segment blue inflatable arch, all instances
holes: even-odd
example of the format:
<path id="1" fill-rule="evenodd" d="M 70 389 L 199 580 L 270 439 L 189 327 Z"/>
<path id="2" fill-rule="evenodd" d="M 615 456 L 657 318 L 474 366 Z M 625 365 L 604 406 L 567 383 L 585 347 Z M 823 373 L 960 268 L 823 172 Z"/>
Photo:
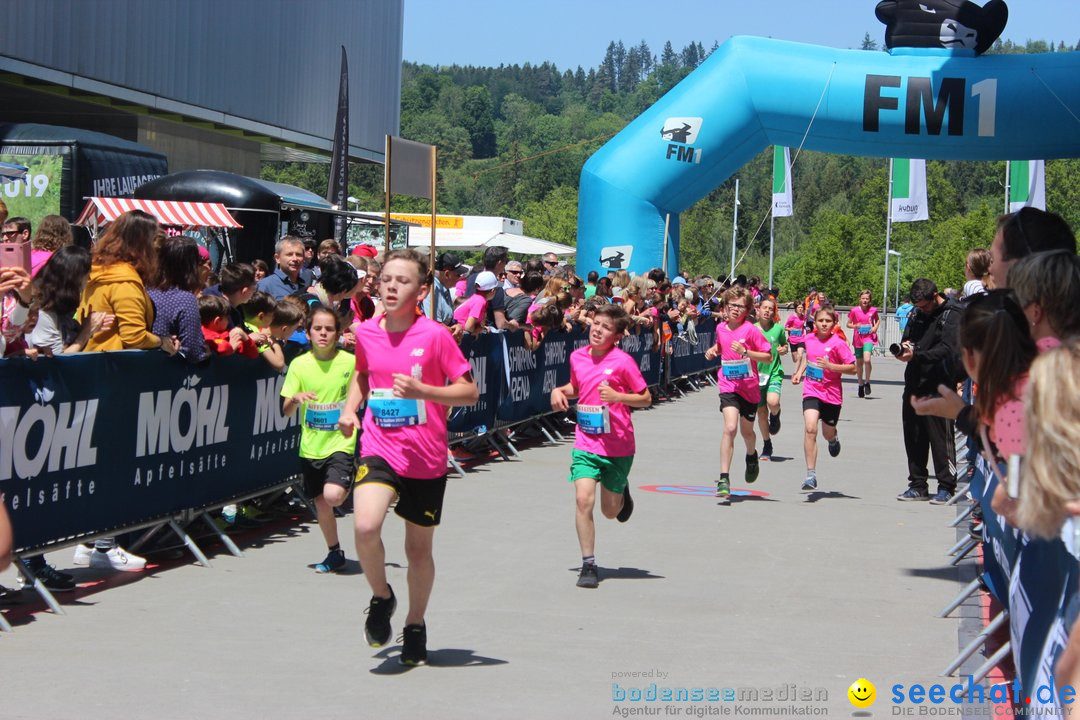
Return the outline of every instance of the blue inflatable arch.
<path id="1" fill-rule="evenodd" d="M 679 270 L 678 214 L 692 206 L 769 145 L 800 147 L 819 151 L 867 156 L 960 160 L 1043 159 L 1080 156 L 1080 53 L 975 56 L 973 51 L 899 47 L 887 53 L 837 49 L 751 37 L 735 37 L 718 48 L 703 64 L 594 154 L 584 166 L 580 179 L 577 265 L 581 273 L 622 267 L 639 274 L 662 264 L 665 217 L 670 214 L 668 266 L 672 274 Z"/>

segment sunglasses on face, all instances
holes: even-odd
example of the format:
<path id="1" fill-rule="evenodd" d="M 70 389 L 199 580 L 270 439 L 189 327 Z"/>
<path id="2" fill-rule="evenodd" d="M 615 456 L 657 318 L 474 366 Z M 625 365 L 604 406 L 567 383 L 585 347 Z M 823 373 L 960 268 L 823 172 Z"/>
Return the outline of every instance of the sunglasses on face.
<path id="1" fill-rule="evenodd" d="M 546 260 L 542 262 L 546 265 L 556 266 L 558 265 L 558 261 L 546 261 Z"/>
<path id="2" fill-rule="evenodd" d="M 8 231 L 4 231 L 0 232 L 0 236 L 5 237 L 12 237 L 18 235 L 20 231 L 16 230 L 10 230 Z"/>
<path id="3" fill-rule="evenodd" d="M 508 269 L 507 274 L 519 275 L 522 275 L 524 271 L 516 270 L 509 270 Z"/>

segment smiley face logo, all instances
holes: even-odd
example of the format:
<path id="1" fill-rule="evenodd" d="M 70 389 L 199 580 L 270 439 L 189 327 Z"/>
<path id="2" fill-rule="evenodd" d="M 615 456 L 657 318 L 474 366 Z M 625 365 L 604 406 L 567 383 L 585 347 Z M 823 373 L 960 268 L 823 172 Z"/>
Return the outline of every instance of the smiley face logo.
<path id="1" fill-rule="evenodd" d="M 876 689 L 874 685 L 864 678 L 860 678 L 850 686 L 847 693 L 850 702 L 857 708 L 866 708 L 871 706 L 874 702 L 876 698 Z"/>

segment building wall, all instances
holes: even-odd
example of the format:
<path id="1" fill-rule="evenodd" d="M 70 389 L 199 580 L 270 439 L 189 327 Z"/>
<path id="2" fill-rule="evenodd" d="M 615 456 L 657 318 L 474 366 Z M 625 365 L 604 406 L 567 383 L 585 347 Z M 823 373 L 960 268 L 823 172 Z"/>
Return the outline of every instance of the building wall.
<path id="1" fill-rule="evenodd" d="M 90 2 L 83 0 L 0 0 L 0 70 L 150 107 L 155 110 L 246 130 L 263 136 L 326 150 L 331 147 L 338 89 L 341 45 L 347 49 L 350 74 L 350 154 L 355 158 L 382 160 L 385 133 L 398 134 L 400 115 L 400 76 L 404 0 L 113 0 Z M 140 134 L 161 129 L 140 128 Z"/>

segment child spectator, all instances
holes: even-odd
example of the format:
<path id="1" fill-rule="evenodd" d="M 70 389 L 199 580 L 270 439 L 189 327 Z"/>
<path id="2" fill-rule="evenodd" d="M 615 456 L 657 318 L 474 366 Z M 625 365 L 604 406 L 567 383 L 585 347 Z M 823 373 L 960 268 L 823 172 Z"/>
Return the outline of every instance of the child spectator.
<path id="1" fill-rule="evenodd" d="M 266 347 L 261 349 L 262 356 L 276 371 L 284 372 L 287 363 L 284 345 L 302 324 L 305 320 L 305 307 L 299 299 L 288 303 L 284 297 L 274 308 L 272 317 L 268 326 L 262 330 L 269 340 Z"/>
<path id="2" fill-rule="evenodd" d="M 257 259 L 252 262 L 252 265 L 254 271 L 256 283 L 268 276 L 270 271 L 268 263 L 261 259 Z"/>
<path id="3" fill-rule="evenodd" d="M 59 215 L 47 215 L 39 221 L 36 233 L 31 241 L 31 271 L 34 276 L 42 268 L 54 252 L 73 243 L 73 235 L 70 224 L 67 219 Z"/>
<path id="4" fill-rule="evenodd" d="M 231 308 L 228 301 L 222 296 L 204 294 L 198 298 L 198 306 L 203 336 L 209 352 L 216 355 L 227 355 L 238 354 L 248 357 L 258 357 L 259 351 L 253 341 L 244 333 L 229 330 L 229 313 Z"/>
<path id="5" fill-rule="evenodd" d="M 190 364 L 199 362 L 207 357 L 207 349 L 201 330 L 198 305 L 195 293 L 201 291 L 203 266 L 199 252 L 199 246 L 194 238 L 182 235 L 164 238 L 159 244 L 157 254 L 157 270 L 148 293 L 154 305 L 155 314 L 152 329 L 155 334 L 179 337 L 181 354 Z"/>
<path id="6" fill-rule="evenodd" d="M 569 479 L 575 485 L 577 534 L 582 555 L 582 565 L 576 586 L 584 588 L 597 588 L 599 575 L 595 557 L 595 527 L 593 519 L 597 484 L 601 484 L 601 509 L 604 516 L 626 523 L 635 508 L 629 489 L 628 477 L 636 448 L 630 408 L 644 408 L 650 406 L 653 398 L 633 357 L 614 346 L 627 331 L 630 321 L 625 311 L 616 306 L 605 305 L 595 311 L 589 334 L 589 345 L 574 351 L 570 358 L 571 382 L 552 390 L 550 403 L 554 411 L 567 412 L 570 399 L 581 398 L 577 408 L 577 428 Z"/>
<path id="7" fill-rule="evenodd" d="M 455 323 L 462 325 L 464 332 L 477 336 L 483 331 L 488 302 L 494 295 L 499 283 L 495 274 L 490 271 L 482 271 L 476 278 L 475 293 L 467 298 L 455 310 L 453 315 Z"/>
<path id="8" fill-rule="evenodd" d="M 283 414 L 292 415 L 299 408 L 301 412 L 301 429 L 300 454 L 305 493 L 315 503 L 318 523 L 328 549 L 327 558 L 314 566 L 317 573 L 337 572 L 345 567 L 346 559 L 340 545 L 334 508 L 339 507 L 347 498 L 353 482 L 356 436 L 347 437 L 338 431 L 338 421 L 344 407 L 355 362 L 353 354 L 338 350 L 338 341 L 343 329 L 342 318 L 330 308 L 316 303 L 311 309 L 307 329 L 310 339 L 311 351 L 299 356 L 290 364 L 281 392 L 284 399 Z"/>
<path id="9" fill-rule="evenodd" d="M 89 318 L 85 318 L 80 322 L 75 319 L 75 312 L 87 280 L 91 265 L 90 253 L 86 249 L 73 245 L 66 245 L 55 251 L 34 279 L 35 303 L 38 309 L 38 319 L 33 331 L 26 338 L 30 347 L 47 355 L 78 352 L 83 350 L 92 335 L 110 326 L 115 318 L 104 312 L 92 312 Z"/>
<path id="10" fill-rule="evenodd" d="M 254 266 L 244 263 L 230 263 L 221 267 L 218 283 L 207 288 L 203 291 L 202 295 L 216 295 L 224 297 L 228 302 L 229 307 L 228 318 L 228 330 L 237 327 L 243 328 L 244 322 L 243 312 L 238 308 L 248 301 L 255 290 L 256 283 Z"/>

